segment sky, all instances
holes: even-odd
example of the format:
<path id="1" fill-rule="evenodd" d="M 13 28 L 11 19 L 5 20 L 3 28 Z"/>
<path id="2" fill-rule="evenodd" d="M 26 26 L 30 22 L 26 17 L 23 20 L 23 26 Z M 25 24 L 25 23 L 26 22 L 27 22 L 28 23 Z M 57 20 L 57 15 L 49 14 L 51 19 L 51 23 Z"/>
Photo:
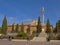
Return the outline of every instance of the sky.
<path id="1" fill-rule="evenodd" d="M 33 20 L 37 20 L 39 15 L 40 17 L 41 22 L 42 20 L 42 8 L 43 6 L 45 10 L 44 15 L 44 21 L 46 24 L 47 20 L 48 19 L 49 19 L 51 24 L 51 25 L 55 26 L 56 22 L 60 19 L 60 0 L 0 0 L 0 27 L 2 24 L 2 22 L 5 15 L 7 18 L 8 25 L 9 24 L 17 23 L 16 24 L 18 23 L 19 24 L 23 22 L 24 23 L 28 23 L 32 21 Z"/>

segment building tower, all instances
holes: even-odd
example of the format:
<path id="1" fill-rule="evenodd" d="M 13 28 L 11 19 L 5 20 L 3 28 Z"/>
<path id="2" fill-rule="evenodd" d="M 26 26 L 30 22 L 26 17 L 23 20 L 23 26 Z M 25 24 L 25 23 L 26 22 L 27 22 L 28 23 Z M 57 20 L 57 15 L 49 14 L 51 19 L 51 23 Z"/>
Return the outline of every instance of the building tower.
<path id="1" fill-rule="evenodd" d="M 44 24 L 44 7 L 42 7 L 42 24 Z"/>

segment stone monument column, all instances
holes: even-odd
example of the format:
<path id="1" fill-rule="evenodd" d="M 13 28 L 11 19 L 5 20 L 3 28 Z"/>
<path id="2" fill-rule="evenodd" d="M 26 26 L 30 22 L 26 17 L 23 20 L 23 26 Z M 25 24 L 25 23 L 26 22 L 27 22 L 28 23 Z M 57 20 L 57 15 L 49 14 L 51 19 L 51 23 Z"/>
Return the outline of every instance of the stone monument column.
<path id="1" fill-rule="evenodd" d="M 44 31 L 44 7 L 42 7 L 42 31 Z"/>
<path id="2" fill-rule="evenodd" d="M 42 31 L 39 35 L 38 37 L 34 37 L 34 39 L 32 40 L 37 41 L 44 41 L 45 43 L 47 35 L 45 32 L 45 29 L 46 25 L 44 23 L 44 6 L 42 9 L 42 25 L 41 23 L 42 27 Z"/>
<path id="3" fill-rule="evenodd" d="M 42 7 L 42 24 L 44 24 L 44 7 Z"/>

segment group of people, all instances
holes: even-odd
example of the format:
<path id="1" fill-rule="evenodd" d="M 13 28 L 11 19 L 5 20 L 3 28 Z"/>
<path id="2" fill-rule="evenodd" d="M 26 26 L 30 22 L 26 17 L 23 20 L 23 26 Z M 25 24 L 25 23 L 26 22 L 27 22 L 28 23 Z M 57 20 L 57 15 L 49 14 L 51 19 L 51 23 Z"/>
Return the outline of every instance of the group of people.
<path id="1" fill-rule="evenodd" d="M 9 42 L 10 41 L 14 38 L 10 36 L 8 38 Z"/>
<path id="2" fill-rule="evenodd" d="M 9 36 L 8 39 L 10 42 L 12 40 L 11 36 Z"/>
<path id="3" fill-rule="evenodd" d="M 47 38 L 47 42 L 50 42 L 50 38 Z"/>

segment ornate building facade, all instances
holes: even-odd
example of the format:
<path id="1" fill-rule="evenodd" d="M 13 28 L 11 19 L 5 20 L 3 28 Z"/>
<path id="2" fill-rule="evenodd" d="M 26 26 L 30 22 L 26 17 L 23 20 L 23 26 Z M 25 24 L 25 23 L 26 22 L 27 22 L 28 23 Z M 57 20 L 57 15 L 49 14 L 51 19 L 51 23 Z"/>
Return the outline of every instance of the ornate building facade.
<path id="1" fill-rule="evenodd" d="M 23 23 L 24 29 L 25 34 L 27 31 L 28 25 L 30 25 L 30 32 L 32 35 L 32 32 L 37 30 L 37 20 L 33 20 L 30 24 L 24 24 Z M 10 33 L 12 29 L 12 25 L 8 25 L 7 33 Z M 43 31 L 43 29 L 46 30 L 46 24 L 41 24 L 42 28 Z M 19 28 L 18 30 L 20 33 L 21 29 L 21 24 L 19 24 Z M 14 31 L 16 27 L 16 23 L 14 26 Z M 51 25 L 51 30 L 53 30 L 53 27 Z"/>

